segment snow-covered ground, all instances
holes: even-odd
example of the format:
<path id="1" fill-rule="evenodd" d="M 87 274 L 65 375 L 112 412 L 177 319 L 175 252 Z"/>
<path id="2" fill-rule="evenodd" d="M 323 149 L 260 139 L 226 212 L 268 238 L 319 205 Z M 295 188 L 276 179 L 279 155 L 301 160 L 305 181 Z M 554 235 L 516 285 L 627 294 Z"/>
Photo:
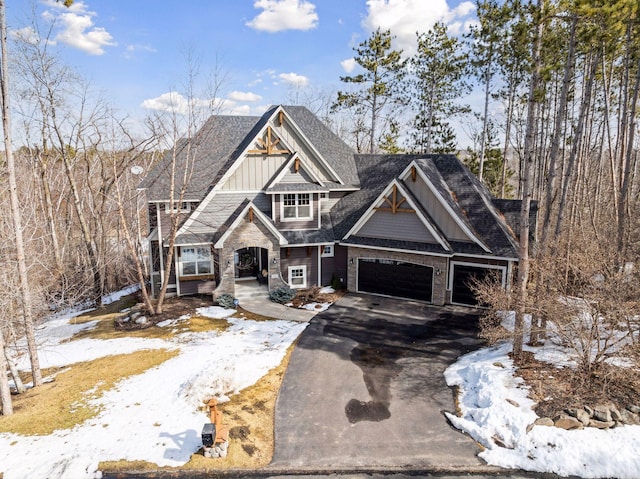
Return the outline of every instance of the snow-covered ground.
<path id="1" fill-rule="evenodd" d="M 569 431 L 554 427 L 537 426 L 529 427 L 538 418 L 532 409 L 534 404 L 520 378 L 516 377 L 513 362 L 508 356 L 512 348 L 511 343 L 504 343 L 495 347 L 485 348 L 462 357 L 445 371 L 445 379 L 450 386 L 456 385 L 460 387 L 459 405 L 462 417 L 446 414 L 454 426 L 470 435 L 486 449 L 479 456 L 490 464 L 507 468 L 519 468 L 530 471 L 549 472 L 564 476 L 571 475 L 589 478 L 624 478 L 635 479 L 640 477 L 640 426 L 627 426 L 604 430 L 589 428 Z M 572 364 L 568 351 L 563 351 L 550 342 L 547 347 L 535 348 L 536 358 L 553 358 L 554 364 Z"/>
<path id="2" fill-rule="evenodd" d="M 204 401 L 212 397 L 223 398 L 253 384 L 282 361 L 287 349 L 303 330 L 307 323 L 276 320 L 259 322 L 230 317 L 236 312 L 218 307 L 200 308 L 199 314 L 214 318 L 225 318 L 231 324 L 224 332 L 182 333 L 169 340 L 134 338 L 106 340 L 85 339 L 63 342 L 78 331 L 94 327 L 95 322 L 74 325 L 73 320 L 80 312 L 54 316 L 37 329 L 36 336 L 41 348 L 40 357 L 41 367 L 62 366 L 106 356 L 132 352 L 137 350 L 163 348 L 180 350 L 179 355 L 144 373 L 124 380 L 97 400 L 102 411 L 98 416 L 70 430 L 60 430 L 46 436 L 23 436 L 5 433 L 0 434 L 0 470 L 6 478 L 96 478 L 99 461 L 109 460 L 144 460 L 163 466 L 178 466 L 185 463 L 201 446 L 201 430 L 208 417 L 201 407 Z M 164 327 L 171 327 L 184 318 L 164 322 Z M 20 362 L 21 369 L 29 369 L 28 363 Z"/>
<path id="3" fill-rule="evenodd" d="M 213 396 L 223 397 L 253 384 L 269 370 L 280 363 L 287 349 L 305 327 L 306 323 L 279 321 L 257 322 L 230 317 L 236 311 L 211 307 L 199 310 L 200 314 L 214 318 L 226 318 L 231 326 L 223 332 L 183 333 L 170 340 L 130 338 L 111 340 L 81 340 L 63 342 L 78 331 L 94 327 L 94 322 L 74 324 L 74 318 L 79 312 L 55 316 L 38 328 L 37 338 L 41 345 L 41 367 L 61 366 L 105 356 L 155 348 L 180 349 L 178 356 L 142 374 L 124 380 L 98 400 L 103 410 L 97 417 L 70 430 L 57 431 L 50 435 L 25 437 L 14 434 L 0 434 L 0 470 L 6 479 L 32 477 L 96 478 L 98 462 L 108 460 L 144 460 L 163 466 L 178 466 L 188 461 L 192 453 L 201 447 L 200 431 L 209 418 L 200 408 L 203 401 Z M 506 343 L 467 354 L 447 369 L 445 375 L 448 385 L 459 385 L 461 417 L 447 415 L 454 425 L 469 434 L 486 448 L 480 455 L 487 462 L 498 466 L 594 478 L 601 477 L 640 478 L 640 426 L 626 426 L 608 430 L 587 429 L 571 431 L 541 426 L 529 427 L 536 419 L 526 388 L 516 376 L 513 363 L 508 356 L 511 346 Z M 572 364 L 568 353 L 549 342 L 549 346 L 536 349 L 536 357 L 550 359 L 559 364 Z M 161 326 L 170 328 L 187 317 L 164 321 Z M 21 368 L 28 369 L 28 363 L 22 363 Z"/>

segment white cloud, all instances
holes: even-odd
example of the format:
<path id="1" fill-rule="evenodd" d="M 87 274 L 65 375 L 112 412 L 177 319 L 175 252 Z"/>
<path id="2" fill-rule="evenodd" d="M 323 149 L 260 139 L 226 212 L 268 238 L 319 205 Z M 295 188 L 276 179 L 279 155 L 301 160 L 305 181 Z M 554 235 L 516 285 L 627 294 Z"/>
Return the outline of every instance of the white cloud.
<path id="1" fill-rule="evenodd" d="M 298 87 L 306 87 L 309 83 L 309 79 L 306 77 L 292 72 L 290 73 L 280 73 L 279 78 L 292 85 Z"/>
<path id="2" fill-rule="evenodd" d="M 340 63 L 343 69 L 346 73 L 349 73 L 353 71 L 357 64 L 354 58 L 350 58 L 345 60 L 344 60 Z"/>
<path id="3" fill-rule="evenodd" d="M 16 30 L 11 30 L 10 34 L 12 38 L 16 39 L 19 41 L 27 43 L 33 45 L 37 45 L 41 40 L 38 34 L 34 28 L 29 26 Z"/>
<path id="4" fill-rule="evenodd" d="M 461 32 L 468 21 L 467 17 L 474 14 L 475 5 L 469 1 L 464 1 L 454 9 L 450 9 L 446 0 L 367 0 L 368 14 L 363 22 L 363 26 L 372 32 L 378 28 L 390 31 L 395 36 L 394 47 L 403 50 L 407 54 L 414 53 L 416 46 L 416 32 L 422 33 L 427 31 L 437 22 L 443 22 L 448 25 L 452 25 L 451 33 L 457 34 Z"/>
<path id="5" fill-rule="evenodd" d="M 158 111 L 171 112 L 179 114 L 187 114 L 191 106 L 197 109 L 202 108 L 207 108 L 215 102 L 215 100 L 200 99 L 196 98 L 190 100 L 178 92 L 172 91 L 163 94 L 155 98 L 147 99 L 142 102 L 141 106 L 146 109 Z"/>
<path id="6" fill-rule="evenodd" d="M 315 28 L 318 23 L 318 16 L 315 10 L 315 5 L 305 0 L 256 0 L 253 7 L 264 10 L 252 20 L 246 23 L 246 25 L 257 30 L 272 32 L 276 32 L 286 30 L 307 30 Z"/>
<path id="7" fill-rule="evenodd" d="M 263 98 L 259 95 L 254 93 L 248 92 L 233 91 L 229 93 L 229 99 L 234 101 L 245 102 L 252 102 L 259 101 Z"/>
<path id="8" fill-rule="evenodd" d="M 124 56 L 127 59 L 131 59 L 135 57 L 135 53 L 139 52 L 154 53 L 158 51 L 150 45 L 135 44 L 131 44 L 126 46 Z"/>
<path id="9" fill-rule="evenodd" d="M 56 35 L 54 39 L 70 46 L 81 50 L 93 55 L 102 55 L 104 52 L 104 47 L 117 45 L 112 36 L 104 27 L 95 27 L 92 18 L 97 14 L 88 10 L 86 4 L 81 1 L 77 1 L 72 4 L 70 8 L 64 7 L 63 2 L 57 2 L 53 0 L 46 0 L 45 5 L 53 11 L 47 11 L 42 15 L 49 20 L 55 18 L 63 28 Z"/>

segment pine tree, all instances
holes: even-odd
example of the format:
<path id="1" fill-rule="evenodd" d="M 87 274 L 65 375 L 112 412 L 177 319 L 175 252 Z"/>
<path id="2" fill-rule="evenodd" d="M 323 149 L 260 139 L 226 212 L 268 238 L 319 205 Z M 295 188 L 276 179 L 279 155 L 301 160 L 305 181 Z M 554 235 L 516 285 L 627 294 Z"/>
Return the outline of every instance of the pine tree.
<path id="1" fill-rule="evenodd" d="M 399 106 L 403 102 L 399 91 L 405 72 L 406 60 L 402 60 L 402 51 L 392 49 L 392 36 L 390 30 L 382 31 L 378 29 L 364 42 L 354 49 L 356 53 L 354 59 L 363 71 L 353 76 L 346 76 L 339 78 L 342 82 L 354 85 L 356 90 L 347 92 L 339 91 L 335 102 L 332 106 L 333 111 L 347 109 L 360 118 L 368 118 L 367 129 L 368 145 L 357 145 L 373 154 L 378 148 L 376 138 L 385 138 L 389 130 L 394 113 L 391 106 Z"/>
<path id="2" fill-rule="evenodd" d="M 468 107 L 458 103 L 457 99 L 469 90 L 464 78 L 467 57 L 462 50 L 462 44 L 457 38 L 449 36 L 446 25 L 437 22 L 430 31 L 418 35 L 418 50 L 411 59 L 412 75 L 409 81 L 409 95 L 412 109 L 416 112 L 411 124 L 409 150 L 421 153 L 430 153 L 436 151 L 455 151 L 455 137 L 451 138 L 453 131 L 447 121 L 449 117 L 467 111 Z"/>

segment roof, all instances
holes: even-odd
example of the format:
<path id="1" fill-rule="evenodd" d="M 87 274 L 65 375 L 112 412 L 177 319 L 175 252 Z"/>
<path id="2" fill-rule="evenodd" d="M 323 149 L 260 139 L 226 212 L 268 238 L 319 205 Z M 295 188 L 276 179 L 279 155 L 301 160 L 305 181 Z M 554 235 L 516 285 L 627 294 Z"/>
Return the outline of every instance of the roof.
<path id="1" fill-rule="evenodd" d="M 183 182 L 184 173 L 186 172 L 187 180 L 184 199 L 198 201 L 204 198 L 216 181 L 226 170 L 229 164 L 235 161 L 238 150 L 242 151 L 242 145 L 251 132 L 260 121 L 261 117 L 243 116 L 212 116 L 196 134 L 191 141 L 183 140 L 179 141 L 175 149 L 168 150 L 161 161 L 140 184 L 138 188 L 145 189 L 148 201 L 165 201 L 169 199 L 169 195 L 171 180 L 171 166 L 174 154 L 176 161 L 176 182 L 174 190 L 177 197 Z"/>
<path id="2" fill-rule="evenodd" d="M 490 251 L 486 251 L 479 245 L 473 242 L 449 241 L 454 254 L 467 254 L 517 258 L 517 245 L 515 236 L 494 204 L 488 191 L 455 155 L 353 155 L 361 181 L 361 189 L 341 199 L 332 209 L 331 214 L 336 238 L 343 238 L 370 207 L 373 202 L 391 181 L 400 177 L 401 173 L 413 162 L 417 165 L 451 209 L 478 239 L 486 245 Z M 387 246 L 393 249 L 393 240 L 382 240 L 371 238 L 363 238 L 356 235 L 350 238 L 348 242 L 353 244 L 357 243 L 368 246 Z M 414 245 L 408 245 L 410 250 L 428 251 L 430 247 L 424 246 L 418 248 Z"/>

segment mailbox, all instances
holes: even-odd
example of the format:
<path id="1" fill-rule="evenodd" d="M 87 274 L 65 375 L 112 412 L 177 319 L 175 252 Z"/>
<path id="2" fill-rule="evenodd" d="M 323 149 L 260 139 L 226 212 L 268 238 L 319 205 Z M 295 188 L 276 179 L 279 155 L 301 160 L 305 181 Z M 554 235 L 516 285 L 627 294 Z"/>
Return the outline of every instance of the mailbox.
<path id="1" fill-rule="evenodd" d="M 214 442 L 216 437 L 216 429 L 215 424 L 211 423 L 205 423 L 203 427 L 202 434 L 201 434 L 203 446 L 206 447 L 210 447 L 214 446 Z"/>

